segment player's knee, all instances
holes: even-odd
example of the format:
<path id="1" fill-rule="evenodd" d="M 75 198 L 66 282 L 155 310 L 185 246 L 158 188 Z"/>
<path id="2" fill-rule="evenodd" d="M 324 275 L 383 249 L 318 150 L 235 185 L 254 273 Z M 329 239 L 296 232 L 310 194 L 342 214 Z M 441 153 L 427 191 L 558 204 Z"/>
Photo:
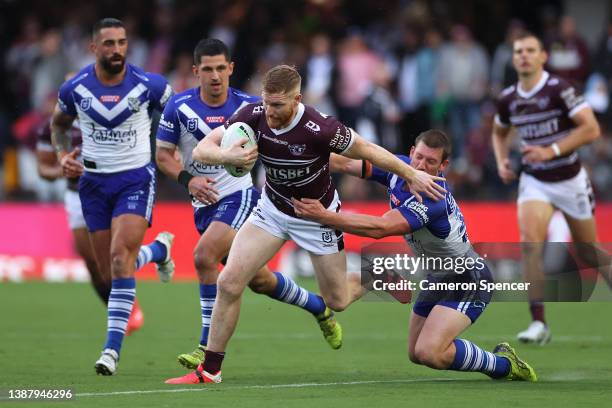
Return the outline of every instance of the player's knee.
<path id="1" fill-rule="evenodd" d="M 194 252 L 194 261 L 195 267 L 197 272 L 200 277 L 205 277 L 214 272 L 215 272 L 218 264 L 218 259 L 203 248 L 197 248 Z"/>
<path id="2" fill-rule="evenodd" d="M 409 347 L 408 350 L 408 355 L 409 359 L 412 363 L 419 364 L 420 364 L 420 362 L 416 354 L 415 349 L 414 347 Z"/>
<path id="3" fill-rule="evenodd" d="M 415 363 L 424 365 L 431 368 L 440 369 L 446 368 L 441 355 L 436 347 L 430 344 L 421 344 L 417 343 L 415 347 L 414 354 L 411 358 L 411 361 L 415 362 Z"/>
<path id="4" fill-rule="evenodd" d="M 133 276 L 130 268 L 128 260 L 129 256 L 128 252 L 125 250 L 116 250 L 111 253 L 111 271 L 114 278 L 127 278 Z"/>
<path id="5" fill-rule="evenodd" d="M 232 300 L 238 299 L 242 294 L 244 287 L 235 279 L 233 277 L 231 273 L 221 273 L 217 282 L 217 287 L 218 297 L 223 296 L 225 299 Z"/>

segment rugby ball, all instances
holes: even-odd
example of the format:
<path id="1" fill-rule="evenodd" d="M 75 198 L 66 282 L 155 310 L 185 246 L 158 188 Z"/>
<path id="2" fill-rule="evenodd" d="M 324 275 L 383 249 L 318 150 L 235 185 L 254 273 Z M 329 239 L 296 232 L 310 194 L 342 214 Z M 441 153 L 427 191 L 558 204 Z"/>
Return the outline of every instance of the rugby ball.
<path id="1" fill-rule="evenodd" d="M 230 147 L 238 140 L 246 138 L 249 140 L 246 143 L 242 145 L 243 148 L 256 146 L 257 144 L 253 129 L 247 124 L 243 122 L 235 122 L 226 129 L 221 141 L 220 148 L 225 149 Z M 245 167 L 238 167 L 227 164 L 223 166 L 229 174 L 235 177 L 241 177 L 250 172 L 253 166 Z"/>

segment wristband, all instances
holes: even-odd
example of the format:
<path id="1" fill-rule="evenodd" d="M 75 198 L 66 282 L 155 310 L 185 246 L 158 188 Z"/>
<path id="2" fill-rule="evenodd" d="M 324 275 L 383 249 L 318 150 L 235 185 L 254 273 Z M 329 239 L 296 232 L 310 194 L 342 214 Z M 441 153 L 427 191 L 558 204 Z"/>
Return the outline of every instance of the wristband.
<path id="1" fill-rule="evenodd" d="M 554 151 L 555 157 L 557 157 L 561 156 L 561 151 L 557 143 L 556 142 L 551 145 L 552 150 Z"/>
<path id="2" fill-rule="evenodd" d="M 372 164 L 367 160 L 362 160 L 362 164 L 361 177 L 363 179 L 365 179 L 371 176 L 371 174 Z"/>
<path id="3" fill-rule="evenodd" d="M 179 174 L 177 179 L 179 183 L 180 184 L 187 188 L 190 181 L 190 180 L 195 177 L 187 171 L 186 170 L 182 170 Z"/>

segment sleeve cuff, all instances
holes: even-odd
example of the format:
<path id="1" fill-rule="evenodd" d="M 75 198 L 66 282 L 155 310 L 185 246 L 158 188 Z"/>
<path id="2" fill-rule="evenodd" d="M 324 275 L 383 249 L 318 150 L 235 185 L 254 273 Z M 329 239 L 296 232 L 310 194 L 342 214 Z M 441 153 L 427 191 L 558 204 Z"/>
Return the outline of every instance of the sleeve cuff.
<path id="1" fill-rule="evenodd" d="M 586 108 L 590 108 L 590 107 L 589 103 L 585 101 L 581 103 L 569 111 L 568 116 L 569 117 L 571 118 L 572 117 L 580 111 Z"/>
<path id="2" fill-rule="evenodd" d="M 494 118 L 494 120 L 495 124 L 503 128 L 507 128 L 511 126 L 502 122 L 499 116 L 499 114 L 496 114 Z"/>

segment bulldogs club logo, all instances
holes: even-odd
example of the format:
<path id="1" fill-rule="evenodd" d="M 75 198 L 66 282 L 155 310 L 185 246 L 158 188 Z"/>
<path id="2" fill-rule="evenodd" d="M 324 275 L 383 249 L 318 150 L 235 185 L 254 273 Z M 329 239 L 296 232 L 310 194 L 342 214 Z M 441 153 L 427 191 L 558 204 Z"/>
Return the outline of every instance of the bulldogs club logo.
<path id="1" fill-rule="evenodd" d="M 292 155 L 299 156 L 303 154 L 306 148 L 306 144 L 292 144 L 288 145 L 289 150 Z"/>
<path id="2" fill-rule="evenodd" d="M 187 131 L 191 133 L 195 132 L 197 130 L 198 126 L 198 118 L 189 118 L 187 122 Z"/>
<path id="3" fill-rule="evenodd" d="M 91 103 L 92 99 L 91 97 L 87 97 L 82 99 L 81 98 L 80 105 L 81 110 L 86 111 L 91 107 Z"/>
<path id="4" fill-rule="evenodd" d="M 129 97 L 128 100 L 128 107 L 131 112 L 134 113 L 138 112 L 140 109 L 140 101 L 138 98 L 134 97 Z"/>

